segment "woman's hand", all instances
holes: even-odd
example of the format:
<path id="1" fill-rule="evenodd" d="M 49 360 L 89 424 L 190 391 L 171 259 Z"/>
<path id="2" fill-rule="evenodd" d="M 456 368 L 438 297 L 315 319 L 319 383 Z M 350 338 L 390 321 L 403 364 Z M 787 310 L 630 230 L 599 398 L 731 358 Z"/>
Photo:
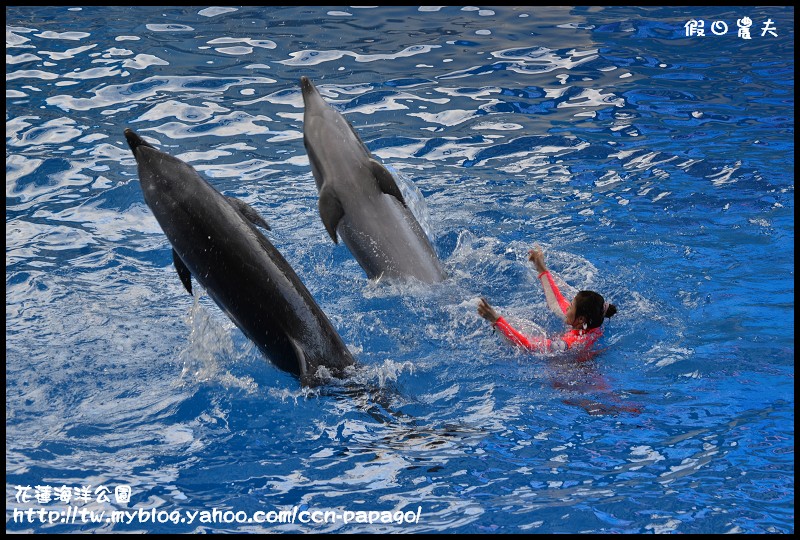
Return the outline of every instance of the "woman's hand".
<path id="1" fill-rule="evenodd" d="M 538 244 L 535 244 L 533 249 L 528 252 L 528 260 L 534 263 L 535 266 L 538 273 L 542 273 L 548 270 L 545 264 L 544 259 L 544 255 L 541 248 Z"/>
<path id="2" fill-rule="evenodd" d="M 496 323 L 500 316 L 484 298 L 481 298 L 478 304 L 477 310 L 479 315 L 493 324 Z"/>

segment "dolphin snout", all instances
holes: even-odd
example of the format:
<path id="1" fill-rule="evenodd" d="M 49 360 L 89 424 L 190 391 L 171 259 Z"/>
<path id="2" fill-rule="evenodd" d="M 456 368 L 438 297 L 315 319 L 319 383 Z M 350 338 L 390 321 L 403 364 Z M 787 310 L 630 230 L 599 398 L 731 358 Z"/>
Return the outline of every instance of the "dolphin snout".
<path id="1" fill-rule="evenodd" d="M 137 134 L 130 128 L 125 128 L 124 134 L 129 145 L 132 151 L 136 152 L 135 151 L 139 146 L 143 146 L 152 147 L 152 145 L 148 143 Z"/>
<path id="2" fill-rule="evenodd" d="M 301 76 L 300 82 L 301 84 L 302 93 L 305 95 L 311 94 L 317 92 L 313 84 L 309 78 L 305 76 Z"/>

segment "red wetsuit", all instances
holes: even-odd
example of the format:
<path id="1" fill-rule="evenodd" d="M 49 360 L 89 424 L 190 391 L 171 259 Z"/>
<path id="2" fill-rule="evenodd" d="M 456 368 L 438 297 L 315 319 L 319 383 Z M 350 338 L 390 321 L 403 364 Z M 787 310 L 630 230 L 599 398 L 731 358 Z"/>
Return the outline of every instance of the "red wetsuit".
<path id="1" fill-rule="evenodd" d="M 597 353 L 589 349 L 603 334 L 601 327 L 585 330 L 572 329 L 552 340 L 544 337 L 528 337 L 515 330 L 504 318 L 500 317 L 493 325 L 512 343 L 532 351 L 540 352 L 563 351 L 568 349 L 579 350 L 578 360 L 583 369 L 576 371 L 563 372 L 552 380 L 553 387 L 569 392 L 579 392 L 590 397 L 571 397 L 563 402 L 580 406 L 592 415 L 615 414 L 626 412 L 637 414 L 641 412 L 642 406 L 638 404 L 628 404 L 622 401 L 618 395 L 610 389 L 608 382 L 596 369 L 594 362 L 585 362 Z M 548 305 L 553 312 L 565 320 L 569 304 L 560 292 L 549 272 L 539 273 L 539 278 L 543 286 Z M 562 381 L 561 376 L 567 377 Z"/>
<path id="2" fill-rule="evenodd" d="M 602 335 L 601 327 L 585 330 L 572 329 L 553 340 L 541 337 L 527 337 L 511 326 L 503 317 L 499 317 L 493 326 L 501 331 L 504 336 L 513 343 L 533 351 L 544 352 L 559 351 L 579 347 L 587 349 L 593 345 Z M 554 313 L 564 319 L 570 304 L 563 296 L 556 285 L 549 271 L 544 271 L 538 276 L 543 286 L 548 305 Z"/>

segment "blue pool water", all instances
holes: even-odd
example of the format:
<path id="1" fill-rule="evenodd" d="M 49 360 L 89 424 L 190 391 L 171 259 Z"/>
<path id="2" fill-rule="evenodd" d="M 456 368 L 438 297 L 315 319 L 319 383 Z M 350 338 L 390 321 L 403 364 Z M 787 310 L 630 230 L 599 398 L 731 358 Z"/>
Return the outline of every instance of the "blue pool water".
<path id="1" fill-rule="evenodd" d="M 425 7 L 325 8 L 6 7 L 6 426 L 6 531 L 44 532 L 234 532 L 786 533 L 794 531 L 794 12 L 793 8 L 531 8 Z M 310 391 L 267 361 L 205 294 L 192 301 L 173 269 L 168 241 L 144 202 L 133 158 L 122 134 L 126 126 L 197 168 L 220 192 L 247 200 L 271 225 L 270 239 L 287 258 L 363 366 L 349 381 Z M 299 78 L 306 74 L 355 127 L 371 151 L 396 173 L 424 221 L 450 277 L 437 285 L 369 282 L 345 246 L 332 244 L 318 216 L 316 189 L 303 145 Z M 595 359 L 579 366 L 566 357 L 523 354 L 502 341 L 475 312 L 481 295 L 526 333 L 557 333 L 562 327 L 551 313 L 525 254 L 536 241 L 567 292 L 595 289 L 618 306 Z M 255 523 L 255 512 L 417 512 L 411 523 Z M 143 511 L 127 523 L 59 518 L 73 511 Z M 706 36 L 685 36 L 688 19 L 703 19 Z M 737 36 L 737 20 L 751 19 L 751 40 Z M 216 510 L 217 519 L 189 521 L 185 515 Z M 715 20 L 728 24 L 727 34 L 711 33 Z M 113 491 L 130 487 L 128 502 Z"/>

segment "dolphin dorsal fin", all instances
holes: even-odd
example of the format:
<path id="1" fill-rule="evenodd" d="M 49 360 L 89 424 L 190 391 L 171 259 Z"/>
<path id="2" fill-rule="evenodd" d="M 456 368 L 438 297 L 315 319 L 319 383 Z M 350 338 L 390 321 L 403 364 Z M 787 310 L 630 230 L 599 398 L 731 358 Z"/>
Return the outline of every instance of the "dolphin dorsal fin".
<path id="1" fill-rule="evenodd" d="M 407 206 L 403 196 L 394 179 L 390 172 L 381 164 L 374 159 L 370 158 L 369 163 L 370 169 L 377 181 L 379 189 L 386 194 L 395 197 L 403 206 Z"/>
<path id="2" fill-rule="evenodd" d="M 336 230 L 339 222 L 344 215 L 344 210 L 340 201 L 336 195 L 333 189 L 328 186 L 324 185 L 319 194 L 319 213 L 325 227 L 335 244 L 338 244 L 338 240 Z"/>
<path id="3" fill-rule="evenodd" d="M 244 217 L 254 225 L 263 227 L 266 231 L 271 229 L 267 222 L 247 203 L 234 197 L 226 196 L 226 200 Z"/>

